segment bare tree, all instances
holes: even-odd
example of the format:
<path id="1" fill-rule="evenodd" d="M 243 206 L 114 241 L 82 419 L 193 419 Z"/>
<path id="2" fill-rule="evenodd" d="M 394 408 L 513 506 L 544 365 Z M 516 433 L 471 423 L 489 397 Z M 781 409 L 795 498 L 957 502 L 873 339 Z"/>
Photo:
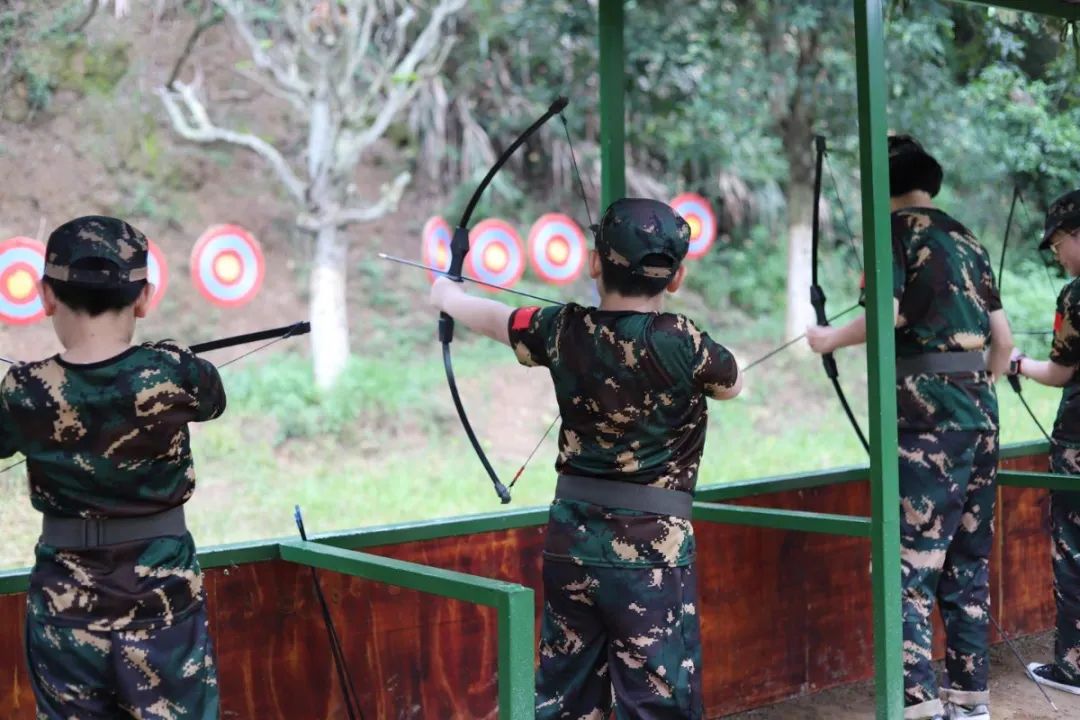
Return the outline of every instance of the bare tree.
<path id="1" fill-rule="evenodd" d="M 437 0 L 426 6 L 404 0 L 282 0 L 276 14 L 268 14 L 265 4 L 240 0 L 212 0 L 228 17 L 228 26 L 244 41 L 257 71 L 246 75 L 289 105 L 298 121 L 306 127 L 306 147 L 293 158 L 259 136 L 219 126 L 213 121 L 196 83 L 175 82 L 157 90 L 174 129 L 185 139 L 203 143 L 226 143 L 246 148 L 264 158 L 298 208 L 297 227 L 316 235 L 310 282 L 310 313 L 315 377 L 319 388 L 329 388 L 341 373 L 348 358 L 346 270 L 347 237 L 339 231 L 350 224 L 372 221 L 394 210 L 411 176 L 403 172 L 381 189 L 380 196 L 361 204 L 350 189 L 358 163 L 414 98 L 421 85 L 440 69 L 454 41 L 446 26 L 465 5 L 467 0 Z"/>

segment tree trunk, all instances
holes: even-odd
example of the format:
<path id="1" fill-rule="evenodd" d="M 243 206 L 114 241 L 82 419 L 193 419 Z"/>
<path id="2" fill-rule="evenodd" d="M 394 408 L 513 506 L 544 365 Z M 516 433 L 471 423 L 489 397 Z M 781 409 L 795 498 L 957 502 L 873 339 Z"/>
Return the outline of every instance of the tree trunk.
<path id="1" fill-rule="evenodd" d="M 803 334 L 808 326 L 815 324 L 815 316 L 809 295 L 812 276 L 812 225 L 813 185 L 792 173 L 787 192 L 789 240 L 788 245 L 787 306 L 785 329 L 785 339 L 789 340 Z"/>
<path id="2" fill-rule="evenodd" d="M 346 278 L 346 242 L 336 226 L 323 226 L 317 233 L 314 263 L 310 277 L 310 303 L 311 343 L 316 384 L 319 389 L 326 390 L 332 386 L 345 368 L 349 355 Z"/>

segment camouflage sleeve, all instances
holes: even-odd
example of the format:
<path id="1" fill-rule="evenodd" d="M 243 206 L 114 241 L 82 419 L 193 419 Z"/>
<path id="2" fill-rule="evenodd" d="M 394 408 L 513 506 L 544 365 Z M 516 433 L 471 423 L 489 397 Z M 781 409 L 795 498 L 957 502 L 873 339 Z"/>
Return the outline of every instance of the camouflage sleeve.
<path id="1" fill-rule="evenodd" d="M 911 232 L 906 221 L 901 214 L 893 213 L 892 218 L 892 244 L 893 266 L 893 296 L 895 300 L 901 301 L 905 292 L 907 280 L 907 244 L 905 240 Z"/>
<path id="2" fill-rule="evenodd" d="M 195 422 L 202 422 L 217 418 L 224 413 L 226 406 L 226 395 L 218 370 L 214 364 L 197 356 L 188 349 L 168 342 L 159 342 L 154 345 L 155 349 L 166 352 L 176 360 L 180 379 L 185 389 L 195 401 Z"/>
<path id="3" fill-rule="evenodd" d="M 715 341 L 706 333 L 699 330 L 690 322 L 695 343 L 694 369 L 693 374 L 694 381 L 704 394 L 714 398 L 722 396 L 724 391 L 734 386 L 738 378 L 739 370 L 733 355 L 724 347 Z"/>
<path id="4" fill-rule="evenodd" d="M 1058 298 L 1056 312 L 1054 320 L 1054 333 L 1050 356 L 1050 360 L 1062 366 L 1073 367 L 1080 365 L 1080 281 L 1074 280 L 1063 289 Z"/>
<path id="5" fill-rule="evenodd" d="M 18 451 L 18 441 L 15 424 L 8 407 L 6 388 L 10 376 L 6 376 L 0 386 L 0 458 L 10 457 Z"/>
<path id="6" fill-rule="evenodd" d="M 510 344 L 519 362 L 523 365 L 530 367 L 542 366 L 547 367 L 550 363 L 550 348 L 554 342 L 554 331 L 557 319 L 563 308 L 558 306 L 541 307 L 531 306 L 517 309 L 510 316 L 508 328 Z"/>

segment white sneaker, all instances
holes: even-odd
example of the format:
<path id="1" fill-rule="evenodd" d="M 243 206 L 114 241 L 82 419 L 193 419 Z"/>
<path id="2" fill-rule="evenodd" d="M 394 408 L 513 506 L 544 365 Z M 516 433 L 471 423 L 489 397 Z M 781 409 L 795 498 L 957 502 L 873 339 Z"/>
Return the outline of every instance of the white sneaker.
<path id="1" fill-rule="evenodd" d="M 1039 684 L 1072 694 L 1080 695 L 1080 684 L 1075 684 L 1071 683 L 1064 678 L 1053 664 L 1029 663 L 1027 669 L 1035 681 Z"/>
<path id="2" fill-rule="evenodd" d="M 988 705 L 984 704 L 978 704 L 969 706 L 951 703 L 946 703 L 946 711 L 948 720 L 990 720 L 990 714 Z"/>

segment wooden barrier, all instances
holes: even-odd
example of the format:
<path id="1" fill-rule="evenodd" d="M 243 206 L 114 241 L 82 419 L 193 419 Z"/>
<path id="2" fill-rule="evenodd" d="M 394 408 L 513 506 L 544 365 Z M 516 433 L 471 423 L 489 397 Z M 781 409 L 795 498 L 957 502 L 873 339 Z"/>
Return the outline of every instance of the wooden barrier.
<path id="1" fill-rule="evenodd" d="M 696 523 L 707 717 L 716 717 L 872 676 L 872 631 L 868 540 L 728 525 Z M 496 717 L 496 618 L 493 610 L 324 572 L 320 575 L 333 610 L 367 720 L 395 718 L 479 719 Z M 218 659 L 224 718 L 243 720 L 335 720 L 346 717 L 308 569 L 278 560 L 207 570 L 207 589 Z M 998 530 L 992 569 L 993 611 L 1009 633 L 1024 634 L 1050 629 L 1054 619 L 1044 490 L 1003 488 L 999 491 Z M 366 550 L 391 557 L 520 583 L 537 589 L 537 621 L 542 600 L 540 576 L 543 528 L 530 527 L 385 546 Z M 31 720 L 34 716 L 22 650 L 24 594 L 0 596 L 0 719 Z M 870 509 L 867 483 L 849 483 L 743 499 L 739 504 L 863 515 Z M 1046 470 L 1045 456 L 1008 460 L 1003 465 L 1017 470 Z"/>

